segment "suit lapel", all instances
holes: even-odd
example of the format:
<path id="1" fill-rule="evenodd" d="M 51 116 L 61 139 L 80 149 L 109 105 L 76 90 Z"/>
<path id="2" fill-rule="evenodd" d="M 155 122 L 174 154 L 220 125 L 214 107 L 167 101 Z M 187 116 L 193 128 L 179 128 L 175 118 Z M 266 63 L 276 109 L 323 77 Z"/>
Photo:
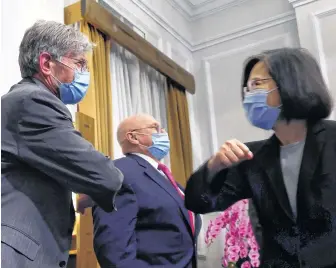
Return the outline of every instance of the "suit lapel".
<path id="1" fill-rule="evenodd" d="M 307 134 L 300 172 L 298 184 L 297 205 L 299 206 L 301 202 L 307 202 L 304 200 L 308 200 L 306 195 L 311 191 L 312 180 L 314 179 L 314 175 L 318 165 L 325 142 L 325 129 L 322 121 L 308 128 Z M 308 204 L 301 204 L 305 206 Z"/>
<path id="2" fill-rule="evenodd" d="M 183 198 L 180 195 L 171 183 L 165 178 L 150 164 L 147 161 L 140 157 L 135 155 L 127 155 L 127 157 L 130 157 L 137 161 L 139 165 L 140 165 L 145 168 L 144 173 L 160 187 L 165 191 L 175 200 L 179 207 L 189 227 L 189 231 L 192 232 L 190 225 L 190 221 L 188 211 L 185 207 Z"/>
<path id="3" fill-rule="evenodd" d="M 289 201 L 283 178 L 280 161 L 280 146 L 279 141 L 274 134 L 257 153 L 255 158 L 259 164 L 264 170 L 268 177 L 275 194 L 282 208 L 290 219 L 294 222 L 296 221 L 293 214 Z M 314 125 L 308 125 L 306 140 L 299 174 L 297 198 L 297 206 L 299 206 L 301 198 L 304 192 L 307 192 L 303 189 L 309 189 L 310 182 L 313 178 L 325 141 L 325 129 L 322 121 Z"/>
<path id="4" fill-rule="evenodd" d="M 292 210 L 290 206 L 289 200 L 283 179 L 283 176 L 280 161 L 280 149 L 279 142 L 276 136 L 274 134 L 266 143 L 257 153 L 255 157 L 260 165 L 264 170 L 268 177 L 271 185 L 280 205 L 285 212 L 289 218 L 295 221 Z"/>

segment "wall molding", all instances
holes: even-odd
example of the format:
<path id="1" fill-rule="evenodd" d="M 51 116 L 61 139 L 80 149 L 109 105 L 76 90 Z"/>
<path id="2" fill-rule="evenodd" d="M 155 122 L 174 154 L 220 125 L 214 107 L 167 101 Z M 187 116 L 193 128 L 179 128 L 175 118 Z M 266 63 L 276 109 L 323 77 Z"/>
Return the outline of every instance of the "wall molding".
<path id="1" fill-rule="evenodd" d="M 211 144 L 211 153 L 214 154 L 218 151 L 219 148 L 218 143 L 218 135 L 216 121 L 215 119 L 216 117 L 214 106 L 214 100 L 212 83 L 211 78 L 211 66 L 209 61 L 203 61 L 204 67 L 206 85 L 207 95 L 208 109 L 209 115 L 210 127 L 211 139 L 209 140 Z"/>
<path id="2" fill-rule="evenodd" d="M 203 40 L 193 43 L 192 46 L 193 51 L 197 51 L 228 41 L 247 35 L 263 30 L 285 23 L 292 21 L 296 19 L 294 12 L 287 12 L 282 14 L 269 18 L 265 20 L 259 21 L 237 29 L 233 31 L 229 32 Z"/>
<path id="3" fill-rule="evenodd" d="M 218 135 L 216 121 L 215 122 L 216 114 L 214 108 L 215 107 L 214 102 L 214 97 L 212 84 L 211 77 L 211 60 L 226 57 L 232 55 L 237 54 L 243 51 L 252 49 L 269 42 L 279 41 L 283 42 L 285 46 L 290 46 L 292 45 L 290 33 L 278 35 L 270 38 L 241 47 L 227 51 L 214 54 L 203 58 L 202 62 L 204 69 L 204 73 L 206 84 L 206 88 L 208 95 L 207 102 L 209 115 L 210 125 L 211 141 L 211 145 L 212 153 L 215 154 L 219 148 L 218 139 Z"/>
<path id="4" fill-rule="evenodd" d="M 316 47 L 320 63 L 322 74 L 327 85 L 329 88 L 330 84 L 328 74 L 328 65 L 326 59 L 324 48 L 323 40 L 320 22 L 323 18 L 333 15 L 336 15 L 336 5 L 327 9 L 315 12 L 310 15 L 312 15 L 312 19 L 316 43 Z M 336 111 L 334 110 L 330 116 L 329 118 L 336 120 Z"/>
<path id="5" fill-rule="evenodd" d="M 203 61 L 208 62 L 214 59 L 225 57 L 236 54 L 240 53 L 242 51 L 249 50 L 257 47 L 264 44 L 274 41 L 283 41 L 286 46 L 292 46 L 291 35 L 290 33 L 286 33 L 284 34 L 276 35 L 269 38 L 240 47 L 232 49 L 227 51 L 223 51 L 215 54 L 212 54 L 208 56 L 202 58 Z"/>
<path id="6" fill-rule="evenodd" d="M 157 38 L 159 41 L 160 37 L 161 36 L 158 36 L 156 32 L 153 31 L 144 23 L 136 16 L 132 13 L 116 0 L 97 0 L 98 3 L 106 8 L 107 10 L 112 9 L 116 11 L 123 17 L 129 21 L 134 25 L 139 26 L 140 30 L 143 30 L 145 33 Z"/>
<path id="7" fill-rule="evenodd" d="M 154 10 L 149 6 L 147 4 L 140 0 L 131 0 L 134 4 L 144 12 L 169 33 L 187 48 L 191 51 L 192 51 L 192 43 L 183 36 L 184 35 L 180 33 L 173 27 L 172 27 L 170 23 L 161 16 Z M 112 1 L 116 1 L 114 0 L 109 0 Z"/>
<path id="8" fill-rule="evenodd" d="M 327 66 L 324 49 L 323 46 L 323 41 L 321 29 L 320 24 L 320 20 L 331 15 L 335 15 L 336 13 L 336 5 L 333 7 L 331 7 L 325 10 L 323 10 L 312 13 L 312 16 L 314 31 L 315 36 L 318 55 L 320 60 L 320 64 L 322 71 L 322 73 L 327 84 L 329 87 L 329 81 L 327 73 Z"/>
<path id="9" fill-rule="evenodd" d="M 288 0 L 290 4 L 292 4 L 294 8 L 295 8 L 311 3 L 316 1 L 318 0 Z"/>
<path id="10" fill-rule="evenodd" d="M 190 22 L 209 16 L 227 9 L 228 9 L 242 4 L 250 0 L 231 0 L 220 3 L 218 0 L 217 3 L 213 0 L 202 2 L 201 4 L 195 5 L 191 4 L 188 0 L 165 0 L 169 3 L 186 19 Z"/>
<path id="11" fill-rule="evenodd" d="M 140 0 L 131 0 L 132 2 L 166 31 L 170 34 L 182 45 L 191 52 L 195 52 L 238 38 L 282 24 L 292 21 L 296 19 L 294 11 L 283 13 L 264 20 L 258 21 L 237 29 L 218 35 L 194 42 L 188 40 L 176 29 L 167 21 Z M 114 9 L 131 22 L 136 25 L 140 25 L 145 32 L 148 32 L 154 36 L 158 36 L 144 23 L 132 13 L 124 7 L 116 0 L 100 0 L 100 1 Z"/>

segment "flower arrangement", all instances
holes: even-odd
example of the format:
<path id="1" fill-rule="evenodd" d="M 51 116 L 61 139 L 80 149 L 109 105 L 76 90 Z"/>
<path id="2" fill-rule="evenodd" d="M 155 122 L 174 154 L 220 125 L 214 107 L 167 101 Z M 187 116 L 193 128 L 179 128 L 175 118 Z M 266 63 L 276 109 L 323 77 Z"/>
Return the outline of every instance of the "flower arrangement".
<path id="1" fill-rule="evenodd" d="M 236 203 L 222 213 L 213 220 L 210 221 L 206 234 L 205 241 L 206 245 L 209 247 L 222 230 L 226 230 L 225 239 L 224 255 L 222 259 L 222 266 L 225 267 L 232 268 L 239 267 L 244 268 L 259 267 L 260 263 L 259 247 L 255 238 L 248 214 L 248 200 L 243 200 Z"/>

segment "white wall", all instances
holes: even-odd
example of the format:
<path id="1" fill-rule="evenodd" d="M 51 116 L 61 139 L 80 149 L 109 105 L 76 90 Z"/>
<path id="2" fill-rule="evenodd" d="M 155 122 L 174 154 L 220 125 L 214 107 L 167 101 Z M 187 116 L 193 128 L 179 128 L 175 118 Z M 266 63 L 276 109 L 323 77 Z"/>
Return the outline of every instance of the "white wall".
<path id="1" fill-rule="evenodd" d="M 0 0 L 1 10 L 1 26 L 0 30 L 1 40 L 1 65 L 0 78 L 1 84 L 0 95 L 2 95 L 9 91 L 10 87 L 21 80 L 21 77 L 18 62 L 19 46 L 25 30 L 33 24 L 36 20 L 40 19 L 53 20 L 63 22 L 63 16 L 64 0 L 28 0 L 30 1 L 22 0 Z"/>
<path id="2" fill-rule="evenodd" d="M 194 49 L 194 72 L 196 79 L 196 100 L 194 104 L 197 108 L 195 112 L 202 128 L 201 135 L 202 144 L 209 145 L 201 149 L 205 159 L 215 152 L 224 141 L 230 138 L 236 138 L 244 141 L 267 138 L 269 133 L 257 129 L 251 126 L 246 119 L 242 109 L 240 87 L 243 61 L 248 57 L 263 50 L 286 46 L 298 46 L 298 36 L 294 10 L 287 0 L 273 0 L 271 6 L 268 0 L 254 0 L 216 14 L 215 16 L 204 18 L 198 22 L 197 28 L 202 32 L 205 40 L 213 40 L 217 38 L 216 42 L 201 42 L 201 37 L 199 36 Z M 217 25 L 208 33 L 209 25 Z"/>
<path id="3" fill-rule="evenodd" d="M 174 60 L 183 67 L 190 70 L 192 66 L 192 54 L 188 47 L 188 42 L 191 38 L 191 31 L 185 19 L 179 13 L 175 12 L 171 6 L 165 1 L 147 0 L 140 1 L 134 0 L 101 0 L 106 4 L 118 12 L 124 17 L 146 34 L 146 39 L 163 52 Z M 157 14 L 164 14 L 162 17 Z"/>
<path id="4" fill-rule="evenodd" d="M 284 14 L 293 13 L 293 9 L 287 0 L 249 0 L 232 7 L 197 20 L 193 22 L 193 45 L 196 46 L 206 40 L 208 41 L 216 37 L 219 37 L 225 33 L 233 32 L 236 30 L 249 25 L 254 24 L 258 21 L 268 20 L 271 18 L 277 17 Z"/>
<path id="5" fill-rule="evenodd" d="M 336 0 L 320 0 L 318 1 L 314 1 L 304 4 L 304 1 L 296 1 L 296 5 L 298 5 L 295 9 L 301 46 L 302 46 L 310 50 L 319 61 L 321 66 L 324 77 L 336 101 L 336 75 L 335 77 L 336 69 Z M 331 116 L 332 119 L 336 119 L 336 106 L 334 112 Z"/>

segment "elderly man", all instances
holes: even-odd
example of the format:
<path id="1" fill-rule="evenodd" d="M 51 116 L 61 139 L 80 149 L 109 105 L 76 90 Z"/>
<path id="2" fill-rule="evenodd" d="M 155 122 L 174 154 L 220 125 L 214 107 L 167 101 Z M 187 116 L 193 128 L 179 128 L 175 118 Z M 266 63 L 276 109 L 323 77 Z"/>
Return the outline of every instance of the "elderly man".
<path id="1" fill-rule="evenodd" d="M 101 268 L 110 267 L 127 268 L 131 267 L 138 268 L 156 267 L 175 268 L 196 267 L 196 255 L 195 248 L 196 238 L 200 228 L 200 218 L 189 211 L 184 206 L 184 193 L 182 187 L 176 183 L 168 168 L 160 162 L 169 152 L 170 146 L 168 135 L 154 118 L 148 115 L 137 115 L 128 118 L 121 123 L 118 129 L 118 140 L 126 157 L 116 160 L 115 165 L 124 173 L 124 182 L 121 190 L 117 196 L 115 201 L 118 208 L 117 212 L 109 213 L 104 211 L 98 206 L 93 208 L 94 232 L 94 248 Z"/>
<path id="2" fill-rule="evenodd" d="M 112 211 L 115 205 L 111 199 L 121 187 L 123 176 L 110 160 L 95 150 L 92 145 L 80 136 L 74 129 L 70 113 L 65 105 L 77 103 L 82 99 L 88 89 L 89 79 L 86 57 L 92 46 L 85 36 L 71 27 L 51 21 L 39 21 L 26 31 L 20 46 L 19 63 L 23 79 L 1 98 L 1 151 L 2 157 L 1 200 L 2 204 L 1 227 L 1 267 L 6 268 L 47 268 L 66 267 L 75 218 L 70 191 L 87 194 L 106 211 Z"/>

